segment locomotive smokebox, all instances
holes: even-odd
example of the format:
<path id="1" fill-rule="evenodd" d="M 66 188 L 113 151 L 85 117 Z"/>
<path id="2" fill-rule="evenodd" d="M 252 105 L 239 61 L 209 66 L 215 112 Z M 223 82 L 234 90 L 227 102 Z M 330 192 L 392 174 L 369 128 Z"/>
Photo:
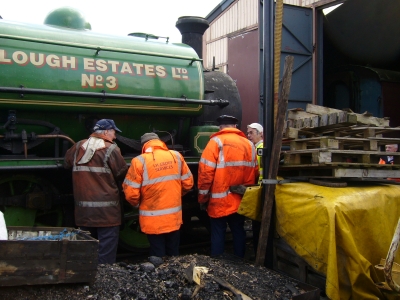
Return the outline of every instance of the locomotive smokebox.
<path id="1" fill-rule="evenodd" d="M 192 47 L 196 52 L 201 59 L 202 57 L 202 37 L 204 33 L 209 27 L 209 22 L 205 19 L 200 17 L 188 16 L 182 16 L 184 17 L 179 17 L 176 23 L 176 27 L 178 28 L 182 35 L 182 43 L 186 44 Z"/>

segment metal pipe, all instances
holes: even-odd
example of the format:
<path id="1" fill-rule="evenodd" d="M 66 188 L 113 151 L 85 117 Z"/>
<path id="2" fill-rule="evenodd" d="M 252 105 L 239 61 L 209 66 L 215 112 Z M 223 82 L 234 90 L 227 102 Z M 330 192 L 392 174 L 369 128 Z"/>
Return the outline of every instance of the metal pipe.
<path id="1" fill-rule="evenodd" d="M 52 169 L 63 169 L 63 167 L 61 164 L 57 164 L 55 165 L 44 165 L 26 166 L 5 166 L 7 167 L 0 166 L 0 170 L 4 171 L 7 170 L 13 170 L 11 171 L 18 170 L 34 170 L 41 169 L 39 170 Z"/>
<path id="2" fill-rule="evenodd" d="M 315 4 L 313 4 L 312 7 L 312 25 L 313 23 L 312 38 L 313 49 L 312 56 L 312 104 L 316 105 L 317 103 L 317 50 L 318 52 L 317 45 L 316 37 L 317 35 L 317 24 Z"/>
<path id="3" fill-rule="evenodd" d="M 84 92 L 68 91 L 58 90 L 38 89 L 16 88 L 4 87 L 0 87 L 0 92 L 8 93 L 29 94 L 49 95 L 64 96 L 89 97 L 87 98 L 100 98 L 105 100 L 106 98 L 113 99 L 136 100 L 142 100 L 158 102 L 166 102 L 186 104 L 218 105 L 218 106 L 223 107 L 229 105 L 229 101 L 221 99 L 211 100 L 202 100 L 182 98 L 155 97 L 151 96 L 134 95 L 116 94 L 111 94 L 104 92 Z"/>
<path id="4" fill-rule="evenodd" d="M 37 138 L 60 138 L 65 139 L 72 143 L 73 145 L 75 144 L 74 139 L 73 141 L 70 137 L 63 135 L 53 134 L 55 135 L 37 135 Z"/>
<path id="5" fill-rule="evenodd" d="M 272 144 L 274 132 L 274 102 L 273 104 L 274 96 L 273 86 L 274 80 L 274 36 L 273 32 L 274 20 L 274 0 L 269 0 L 263 2 L 263 34 L 264 32 L 263 41 L 263 70 L 264 75 L 263 90 L 264 99 L 263 112 L 264 116 L 263 120 L 264 134 L 264 139 L 263 144 L 266 151 L 262 156 L 263 164 L 263 178 L 268 178 L 268 173 L 270 162 Z"/>
<path id="6" fill-rule="evenodd" d="M 73 144 L 75 144 L 75 143 L 72 139 L 67 136 L 63 135 L 37 135 L 37 138 L 57 138 L 57 137 L 65 139 L 69 141 Z M 0 138 L 4 138 L 5 137 L 4 135 L 0 135 Z"/>

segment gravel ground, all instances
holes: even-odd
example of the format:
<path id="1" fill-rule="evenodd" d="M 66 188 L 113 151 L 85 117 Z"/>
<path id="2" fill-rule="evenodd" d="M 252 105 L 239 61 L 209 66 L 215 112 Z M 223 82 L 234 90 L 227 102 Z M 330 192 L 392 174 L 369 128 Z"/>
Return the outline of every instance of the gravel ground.
<path id="1" fill-rule="evenodd" d="M 34 286 L 4 287 L 0 288 L 0 295 L 5 299 L 62 299 L 79 300 L 83 299 L 106 300 L 135 299 L 139 300 L 162 299 L 202 299 L 207 300 L 230 299 L 239 299 L 232 290 L 221 285 L 221 279 L 227 282 L 252 299 L 290 299 L 294 296 L 306 292 L 298 286 L 296 281 L 263 267 L 257 267 L 236 258 L 229 254 L 219 258 L 211 258 L 205 255 L 192 254 L 163 259 L 150 256 L 149 261 L 133 264 L 121 262 L 111 265 L 99 265 L 95 280 L 93 284 L 82 283 Z M 200 285 L 190 281 L 187 274 L 195 266 L 208 268 L 208 273 L 204 275 Z"/>
<path id="2" fill-rule="evenodd" d="M 254 251 L 251 240 L 251 223 L 246 225 L 248 235 L 245 261 L 233 256 L 233 245 L 230 234 L 228 231 L 224 256 L 217 258 L 209 258 L 210 244 L 204 242 L 210 240 L 202 228 L 187 236 L 192 238 L 183 242 L 189 246 L 180 246 L 181 255 L 177 257 L 162 258 L 150 257 L 145 254 L 133 256 L 128 252 L 119 252 L 116 265 L 98 265 L 95 281 L 91 283 L 59 284 L 9 287 L 0 287 L 0 294 L 5 300 L 12 299 L 31 300 L 35 299 L 68 300 L 88 299 L 99 300 L 115 300 L 126 299 L 139 300 L 162 299 L 192 299 L 196 300 L 245 299 L 246 294 L 251 299 L 291 299 L 295 296 L 305 293 L 295 280 L 266 268 L 254 266 Z M 204 274 L 200 285 L 194 283 L 188 275 L 194 266 L 208 268 L 208 273 Z M 241 292 L 245 294 L 242 298 L 238 297 L 233 289 L 226 286 L 226 282 Z M 192 243 L 198 243 L 196 248 L 191 247 Z"/>

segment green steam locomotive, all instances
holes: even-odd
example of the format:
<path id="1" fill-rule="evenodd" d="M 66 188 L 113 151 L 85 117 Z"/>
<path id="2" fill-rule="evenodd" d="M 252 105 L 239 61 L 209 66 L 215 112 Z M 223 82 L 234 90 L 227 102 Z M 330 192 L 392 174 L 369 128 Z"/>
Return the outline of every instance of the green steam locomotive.
<path id="1" fill-rule="evenodd" d="M 90 26 L 78 11 L 68 8 L 62 8 L 49 13 L 43 25 L 23 24 L 0 19 L 0 206 L 8 226 L 73 226 L 73 209 L 74 205 L 70 172 L 63 169 L 63 156 L 73 143 L 89 136 L 97 120 L 104 118 L 114 119 L 122 133 L 117 136 L 117 142 L 128 164 L 141 151 L 140 136 L 146 132 L 156 132 L 167 145 L 183 154 L 195 175 L 199 157 L 210 135 L 218 129 L 212 123 L 218 115 L 229 114 L 241 119 L 241 101 L 235 84 L 229 76 L 220 72 L 204 70 L 198 54 L 202 46 L 170 43 L 168 39 L 142 33 L 133 33 L 126 36 L 113 36 L 96 33 L 89 30 Z M 138 225 L 137 211 L 124 203 L 124 223 L 121 227 L 121 244 L 130 249 L 147 247 L 147 242 Z M 199 40 L 208 26 L 206 20 L 196 17 L 183 17 L 178 20 L 177 27 L 181 30 L 185 44 L 185 33 L 189 40 Z M 184 224 L 199 213 L 195 190 L 183 202 Z"/>

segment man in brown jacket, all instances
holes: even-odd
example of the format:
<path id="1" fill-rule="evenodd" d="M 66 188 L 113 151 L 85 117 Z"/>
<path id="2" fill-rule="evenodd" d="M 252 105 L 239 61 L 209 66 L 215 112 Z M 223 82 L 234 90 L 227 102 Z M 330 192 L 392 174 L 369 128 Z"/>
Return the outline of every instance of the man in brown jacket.
<path id="1" fill-rule="evenodd" d="M 98 121 L 94 127 L 94 133 L 89 138 L 78 142 L 66 152 L 64 164 L 65 168 L 72 168 L 72 172 L 75 207 L 75 224 L 83 230 L 89 231 L 91 235 L 99 240 L 98 261 L 101 264 L 111 264 L 115 262 L 119 235 L 119 227 L 121 224 L 121 214 L 120 193 L 117 185 L 117 181 L 124 178 L 127 171 L 128 167 L 117 145 L 112 141 L 116 139 L 115 132 L 117 131 L 121 132 L 116 126 L 113 120 L 109 119 L 103 119 Z"/>

